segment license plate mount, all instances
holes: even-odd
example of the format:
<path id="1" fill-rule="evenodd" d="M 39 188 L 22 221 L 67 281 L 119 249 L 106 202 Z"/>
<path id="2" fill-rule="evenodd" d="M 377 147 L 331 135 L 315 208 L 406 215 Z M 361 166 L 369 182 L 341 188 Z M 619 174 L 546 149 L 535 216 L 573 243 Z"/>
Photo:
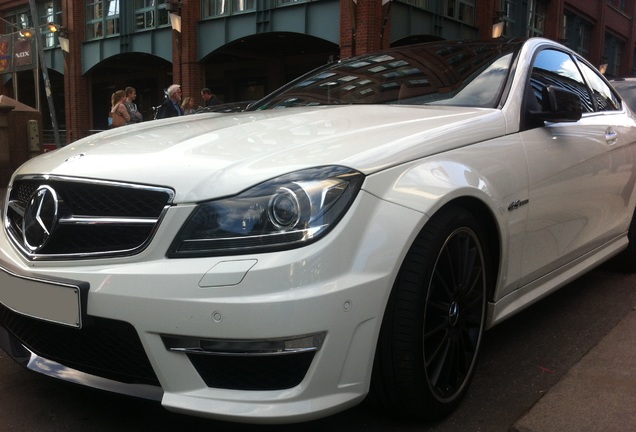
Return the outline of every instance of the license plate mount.
<path id="1" fill-rule="evenodd" d="M 0 267 L 0 302 L 6 307 L 19 314 L 33 318 L 73 328 L 81 328 L 85 320 L 86 305 L 89 283 L 64 280 L 51 280 L 19 275 Z"/>

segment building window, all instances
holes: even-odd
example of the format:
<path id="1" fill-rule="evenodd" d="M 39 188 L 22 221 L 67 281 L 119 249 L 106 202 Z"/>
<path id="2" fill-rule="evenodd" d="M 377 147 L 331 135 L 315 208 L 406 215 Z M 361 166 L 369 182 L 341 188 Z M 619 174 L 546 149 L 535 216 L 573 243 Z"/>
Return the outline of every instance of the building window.
<path id="1" fill-rule="evenodd" d="M 605 33 L 604 58 L 607 62 L 606 76 L 620 76 L 620 72 L 622 63 L 622 54 L 624 46 L 624 42 L 611 34 Z"/>
<path id="2" fill-rule="evenodd" d="M 228 5 L 228 0 L 202 0 L 202 17 L 210 17 L 223 16 L 229 14 Z"/>
<path id="3" fill-rule="evenodd" d="M 419 8 L 426 9 L 428 8 L 429 4 L 429 0 L 401 0 L 401 2 L 405 3 L 410 4 Z"/>
<path id="4" fill-rule="evenodd" d="M 505 23 L 504 36 L 509 37 L 528 37 L 543 36 L 545 31 L 545 0 L 501 0 L 500 8 L 503 12 L 503 19 Z"/>
<path id="5" fill-rule="evenodd" d="M 579 16 L 566 11 L 564 15 L 564 31 L 565 45 L 572 49 L 584 57 L 588 57 L 590 48 L 592 29 L 592 24 L 583 19 Z"/>
<path id="6" fill-rule="evenodd" d="M 86 39 L 92 39 L 101 38 L 120 34 L 120 15 L 119 0 L 86 0 Z"/>
<path id="7" fill-rule="evenodd" d="M 43 45 L 44 48 L 53 48 L 57 46 L 58 42 L 55 34 L 50 31 L 47 24 L 52 23 L 60 25 L 62 24 L 62 17 L 61 0 L 55 0 L 53 1 L 47 1 L 38 6 L 39 12 L 39 23 L 41 30 Z"/>
<path id="8" fill-rule="evenodd" d="M 256 0 L 202 0 L 202 17 L 213 17 L 224 16 L 236 13 L 239 13 L 256 11 Z"/>
<path id="9" fill-rule="evenodd" d="M 503 20 L 505 24 L 504 29 L 503 35 L 509 37 L 516 35 L 516 26 L 517 4 L 516 0 L 502 0 L 501 3 L 500 10 L 503 11 Z"/>
<path id="10" fill-rule="evenodd" d="M 299 3 L 304 3 L 312 0 L 276 0 L 276 5 L 278 6 L 282 6 Z"/>
<path id="11" fill-rule="evenodd" d="M 45 48 L 53 48 L 57 46 L 57 41 L 54 34 L 50 32 L 47 24 L 51 23 L 62 24 L 62 18 L 61 0 L 47 1 L 37 4 L 38 24 L 41 36 L 42 46 Z M 23 8 L 10 11 L 2 17 L 15 27 L 6 28 L 6 33 L 10 33 L 16 31 L 16 27 L 21 29 L 34 29 L 34 24 L 31 18 L 31 12 L 28 6 Z"/>
<path id="12" fill-rule="evenodd" d="M 528 19 L 526 36 L 528 37 L 543 36 L 545 28 L 545 3 L 540 0 L 530 0 L 528 3 Z"/>
<path id="13" fill-rule="evenodd" d="M 29 8 L 18 9 L 6 12 L 8 13 L 2 17 L 7 21 L 15 27 L 11 28 L 11 29 L 5 26 L 6 33 L 15 32 L 16 27 L 21 29 L 33 28 L 33 25 L 31 21 L 31 16 Z"/>
<path id="14" fill-rule="evenodd" d="M 135 9 L 134 13 L 135 19 L 135 30 L 153 29 L 158 27 L 167 26 L 169 23 L 168 13 L 165 7 L 166 0 L 135 0 Z"/>
<path id="15" fill-rule="evenodd" d="M 233 0 L 232 3 L 232 8 L 233 12 L 238 12 L 255 11 L 256 9 L 256 0 Z"/>
<path id="16" fill-rule="evenodd" d="M 608 4 L 618 10 L 622 12 L 625 12 L 626 8 L 625 0 L 608 0 Z"/>
<path id="17" fill-rule="evenodd" d="M 457 20 L 469 25 L 475 25 L 475 0 L 446 0 L 445 5 L 445 13 L 447 17 Z"/>

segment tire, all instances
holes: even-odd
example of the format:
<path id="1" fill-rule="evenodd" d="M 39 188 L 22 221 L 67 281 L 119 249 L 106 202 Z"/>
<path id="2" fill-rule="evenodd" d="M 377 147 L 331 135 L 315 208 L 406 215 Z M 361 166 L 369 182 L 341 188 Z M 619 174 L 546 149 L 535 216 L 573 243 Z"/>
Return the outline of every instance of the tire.
<path id="1" fill-rule="evenodd" d="M 389 300 L 382 325 L 376 353 L 371 389 L 372 399 L 400 416 L 429 421 L 441 419 L 454 410 L 464 395 L 474 372 L 484 329 L 489 278 L 489 260 L 482 231 L 475 217 L 459 207 L 449 207 L 436 214 L 419 234 L 403 262 Z"/>
<path id="2" fill-rule="evenodd" d="M 629 273 L 636 272 L 636 215 L 632 218 L 628 232 L 628 240 L 629 242 L 627 248 L 615 257 L 612 262 L 614 268 L 618 271 Z"/>

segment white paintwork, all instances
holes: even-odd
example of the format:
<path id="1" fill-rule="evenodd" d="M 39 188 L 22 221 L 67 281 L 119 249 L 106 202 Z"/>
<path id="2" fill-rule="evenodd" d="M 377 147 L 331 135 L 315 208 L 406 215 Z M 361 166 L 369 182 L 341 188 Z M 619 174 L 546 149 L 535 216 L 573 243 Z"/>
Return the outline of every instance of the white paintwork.
<path id="1" fill-rule="evenodd" d="M 176 190 L 176 202 L 194 202 L 234 194 L 262 181 L 305 167 L 334 164 L 345 165 L 366 173 L 372 173 L 390 166 L 456 147 L 502 135 L 503 119 L 500 111 L 464 108 L 389 106 L 357 106 L 351 106 L 269 111 L 232 114 L 205 114 L 132 125 L 88 137 L 63 148 L 27 162 L 16 174 L 35 172 L 169 186 Z M 468 136 L 459 132 L 468 128 L 473 132 Z"/>
<path id="2" fill-rule="evenodd" d="M 13 273 L 30 277 L 87 281 L 90 285 L 88 314 L 130 322 L 136 328 L 164 390 L 163 403 L 169 410 L 247 422 L 287 422 L 314 419 L 346 408 L 362 400 L 368 391 L 375 346 L 387 298 L 397 273 L 414 237 L 437 210 L 455 199 L 467 197 L 480 201 L 497 225 L 501 260 L 486 326 L 492 326 L 625 248 L 634 206 L 636 124 L 628 108 L 609 114 L 586 115 L 578 123 L 554 125 L 519 133 L 519 114 L 527 67 L 535 49 L 551 42 L 532 39 L 521 52 L 505 104 L 498 109 L 390 106 L 351 106 L 300 108 L 233 114 L 209 114 L 138 124 L 95 135 L 26 163 L 15 174 L 51 174 L 165 186 L 175 189 L 175 205 L 167 212 L 149 249 L 128 258 L 66 262 L 29 262 L 14 248 L 4 233 L 0 234 L 0 265 Z M 323 240 L 292 251 L 213 258 L 167 259 L 164 254 L 197 202 L 232 195 L 278 175 L 308 167 L 332 164 L 346 165 L 367 175 L 362 191 L 341 222 Z M 184 354 L 167 351 L 159 334 L 228 339 L 281 338 L 326 331 L 326 339 L 301 385 L 284 391 L 250 392 L 207 388 Z M 604 139 L 609 127 L 619 135 L 617 141 Z M 511 211 L 508 206 L 524 199 L 529 203 Z"/>

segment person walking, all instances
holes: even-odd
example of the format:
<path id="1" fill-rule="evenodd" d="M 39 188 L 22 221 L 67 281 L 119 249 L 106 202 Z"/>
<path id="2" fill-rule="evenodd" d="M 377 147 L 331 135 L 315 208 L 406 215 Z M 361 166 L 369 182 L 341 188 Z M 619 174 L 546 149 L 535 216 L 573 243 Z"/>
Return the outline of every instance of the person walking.
<path id="1" fill-rule="evenodd" d="M 167 88 L 167 97 L 160 106 L 157 113 L 156 118 L 159 119 L 172 117 L 179 116 L 183 115 L 180 105 L 181 100 L 182 96 L 182 92 L 181 88 L 179 84 L 173 84 Z"/>

